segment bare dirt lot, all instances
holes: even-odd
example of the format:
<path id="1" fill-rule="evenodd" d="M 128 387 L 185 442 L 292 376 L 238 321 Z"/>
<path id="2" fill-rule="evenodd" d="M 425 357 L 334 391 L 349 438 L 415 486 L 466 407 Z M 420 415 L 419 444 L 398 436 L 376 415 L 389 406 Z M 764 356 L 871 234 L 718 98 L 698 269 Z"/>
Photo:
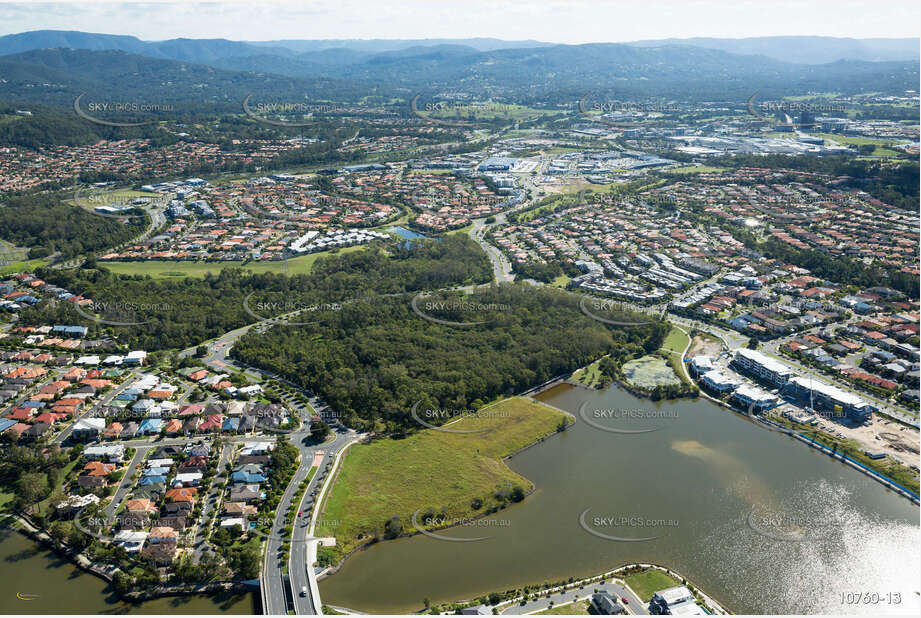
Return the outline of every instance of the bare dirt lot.
<path id="1" fill-rule="evenodd" d="M 701 355 L 708 356 L 712 358 L 717 356 L 722 350 L 722 342 L 715 338 L 708 336 L 695 335 L 686 356 L 690 358 Z"/>

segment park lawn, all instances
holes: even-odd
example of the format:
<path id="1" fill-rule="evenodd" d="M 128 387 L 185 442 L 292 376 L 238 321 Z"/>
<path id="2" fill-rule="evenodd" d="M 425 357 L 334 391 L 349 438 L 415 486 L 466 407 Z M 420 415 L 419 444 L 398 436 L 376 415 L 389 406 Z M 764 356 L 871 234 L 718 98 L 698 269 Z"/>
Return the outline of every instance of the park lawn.
<path id="1" fill-rule="evenodd" d="M 50 263 L 50 260 L 46 259 L 33 259 L 14 262 L 0 266 L 0 275 L 5 275 L 13 273 L 26 272 L 31 272 L 36 269 L 43 267 Z"/>
<path id="2" fill-rule="evenodd" d="M 546 610 L 538 612 L 534 615 L 589 615 L 589 601 L 578 601 L 562 605 L 558 605 Z"/>
<path id="3" fill-rule="evenodd" d="M 571 380 L 582 383 L 589 387 L 594 387 L 603 381 L 603 377 L 600 371 L 599 367 L 601 360 L 600 358 L 589 365 L 575 371 L 571 376 Z"/>
<path id="4" fill-rule="evenodd" d="M 566 289 L 571 279 L 570 277 L 564 274 L 557 277 L 552 281 L 551 285 L 562 289 Z"/>
<path id="5" fill-rule="evenodd" d="M 680 356 L 686 348 L 689 342 L 689 338 L 682 330 L 673 327 L 669 332 L 662 345 L 661 350 L 674 353 Z"/>
<path id="6" fill-rule="evenodd" d="M 199 262 L 185 261 L 149 261 L 109 262 L 105 261 L 98 263 L 112 272 L 129 275 L 148 275 L 156 279 L 194 277 L 203 277 L 207 274 L 219 274 L 224 268 L 240 267 L 258 274 L 268 272 L 285 273 L 285 261 L 250 262 L 230 261 Z M 306 274 L 310 272 L 317 259 L 321 257 L 350 252 L 364 248 L 361 244 L 352 247 L 342 248 L 335 252 L 319 252 L 293 258 L 287 260 L 287 270 L 290 275 Z"/>
<path id="7" fill-rule="evenodd" d="M 0 513 L 8 503 L 12 501 L 15 497 L 14 493 L 7 491 L 0 491 Z"/>
<path id="8" fill-rule="evenodd" d="M 650 569 L 643 572 L 630 575 L 625 578 L 626 583 L 637 595 L 644 603 L 648 603 L 655 592 L 682 584 L 681 582 L 665 572 L 655 569 Z"/>
<path id="9" fill-rule="evenodd" d="M 385 522 L 395 515 L 399 516 L 405 533 L 412 531 L 411 517 L 417 510 L 433 508 L 437 514 L 445 506 L 447 518 L 476 516 L 497 502 L 493 495 L 497 489 L 518 485 L 528 491 L 532 486 L 531 482 L 511 470 L 502 458 L 556 431 L 560 421 L 567 417 L 561 412 L 529 399 L 514 397 L 485 406 L 475 416 L 468 416 L 450 424 L 450 429 L 467 431 L 485 429 L 482 433 L 463 434 L 424 429 L 402 439 L 385 439 L 350 447 L 318 519 L 336 524 L 318 526 L 316 536 L 335 536 L 337 557 L 341 557 L 378 533 L 382 535 Z M 475 511 L 470 504 L 474 498 L 481 498 L 484 506 Z"/>

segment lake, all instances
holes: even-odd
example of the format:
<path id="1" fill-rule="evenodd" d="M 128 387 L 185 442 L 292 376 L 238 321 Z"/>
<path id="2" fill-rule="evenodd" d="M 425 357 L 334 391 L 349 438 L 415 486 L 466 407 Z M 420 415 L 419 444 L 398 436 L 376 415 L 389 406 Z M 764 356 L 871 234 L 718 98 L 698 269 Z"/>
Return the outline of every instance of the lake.
<path id="1" fill-rule="evenodd" d="M 540 398 L 577 415 L 577 421 L 568 431 L 514 457 L 508 465 L 535 483 L 537 490 L 524 501 L 492 516 L 496 526 L 456 528 L 441 533 L 458 538 L 490 537 L 480 541 L 449 542 L 421 536 L 380 543 L 351 557 L 337 574 L 320 583 L 322 602 L 369 612 L 407 612 L 421 609 L 423 597 L 439 604 L 541 582 L 596 574 L 628 562 L 654 562 L 675 569 L 735 613 L 917 613 L 921 567 L 918 507 L 860 473 L 784 435 L 772 432 L 704 399 L 656 403 L 630 395 L 615 385 L 603 392 L 560 385 Z M 853 603 L 847 594 L 857 592 L 884 595 L 878 603 Z M 642 431 L 646 433 L 614 433 L 608 429 Z"/>

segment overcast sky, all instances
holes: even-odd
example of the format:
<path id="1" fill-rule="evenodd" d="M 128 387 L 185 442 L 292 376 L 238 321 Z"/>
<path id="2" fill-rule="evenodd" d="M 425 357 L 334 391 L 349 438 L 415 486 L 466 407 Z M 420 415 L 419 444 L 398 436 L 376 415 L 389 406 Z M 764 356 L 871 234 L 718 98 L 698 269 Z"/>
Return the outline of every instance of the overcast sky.
<path id="1" fill-rule="evenodd" d="M 181 2 L 114 3 L 83 0 L 59 3 L 0 3 L 0 35 L 39 29 L 55 29 L 133 35 L 148 41 L 179 37 L 248 40 L 359 38 L 448 38 L 493 37 L 509 40 L 533 39 L 561 43 L 609 42 L 699 36 L 734 38 L 775 35 L 819 35 L 843 37 L 917 37 L 921 28 L 921 2 L 914 0 L 453 0 L 302 0 L 298 2 L 254 0 L 203 3 Z"/>

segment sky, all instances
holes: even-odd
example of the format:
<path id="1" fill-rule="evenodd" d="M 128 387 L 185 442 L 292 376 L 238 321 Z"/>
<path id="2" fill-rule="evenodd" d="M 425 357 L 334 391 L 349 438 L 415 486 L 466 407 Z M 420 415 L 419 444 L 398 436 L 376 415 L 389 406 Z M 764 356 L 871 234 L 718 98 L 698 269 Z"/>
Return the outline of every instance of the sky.
<path id="1" fill-rule="evenodd" d="M 287 39 L 398 39 L 491 37 L 509 40 L 535 40 L 560 43 L 612 42 L 696 36 L 730 38 L 782 35 L 811 35 L 864 38 L 918 37 L 921 30 L 921 3 L 916 0 L 448 0 L 232 0 L 208 3 L 178 2 L 115 3 L 90 0 L 57 3 L 0 3 L 0 35 L 47 28 L 51 29 L 133 35 L 145 40 L 176 38 L 222 38 L 253 41 Z"/>

